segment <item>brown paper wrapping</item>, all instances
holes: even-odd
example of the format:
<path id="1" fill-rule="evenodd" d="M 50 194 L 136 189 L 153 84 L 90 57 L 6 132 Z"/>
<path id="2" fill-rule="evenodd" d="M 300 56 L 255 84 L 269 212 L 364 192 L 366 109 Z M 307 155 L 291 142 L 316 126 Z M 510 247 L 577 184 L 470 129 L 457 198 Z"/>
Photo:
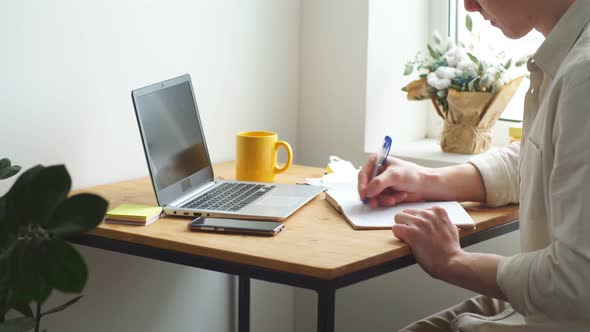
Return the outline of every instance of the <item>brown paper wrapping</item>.
<path id="1" fill-rule="evenodd" d="M 513 80 L 500 89 L 495 95 L 483 92 L 460 92 L 450 89 L 447 98 L 449 107 L 447 112 L 441 111 L 436 101 L 432 98 L 432 102 L 438 113 L 444 120 L 444 126 L 440 138 L 440 144 L 443 151 L 448 152 L 468 154 L 475 154 L 485 152 L 490 148 L 491 140 L 491 128 L 500 117 L 506 107 L 517 90 L 523 78 L 524 77 L 520 77 Z"/>

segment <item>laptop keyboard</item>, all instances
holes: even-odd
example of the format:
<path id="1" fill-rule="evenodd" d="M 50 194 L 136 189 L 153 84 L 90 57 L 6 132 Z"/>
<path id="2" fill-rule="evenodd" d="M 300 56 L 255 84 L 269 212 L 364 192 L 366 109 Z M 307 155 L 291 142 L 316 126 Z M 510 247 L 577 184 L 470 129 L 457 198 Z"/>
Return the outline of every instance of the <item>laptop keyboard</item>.
<path id="1" fill-rule="evenodd" d="M 254 184 L 242 183 L 222 183 L 211 190 L 199 196 L 183 205 L 182 208 L 209 210 L 232 211 L 237 211 L 266 193 L 276 186 L 272 185 Z"/>

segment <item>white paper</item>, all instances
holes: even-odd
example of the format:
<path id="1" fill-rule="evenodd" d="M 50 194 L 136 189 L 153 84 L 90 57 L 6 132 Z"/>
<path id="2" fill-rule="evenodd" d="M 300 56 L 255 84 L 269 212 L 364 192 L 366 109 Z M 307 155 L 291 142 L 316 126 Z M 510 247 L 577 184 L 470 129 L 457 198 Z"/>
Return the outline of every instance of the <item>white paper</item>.
<path id="1" fill-rule="evenodd" d="M 309 178 L 305 179 L 305 182 L 310 185 L 319 186 L 329 189 L 337 189 L 341 190 L 348 189 L 356 189 L 358 180 L 358 175 L 359 169 L 356 169 L 350 161 L 343 160 L 335 156 L 330 156 L 330 161 L 328 166 L 332 171 L 332 173 L 326 174 L 319 178 Z"/>
<path id="2" fill-rule="evenodd" d="M 395 224 L 394 216 L 401 211 L 408 209 L 425 209 L 437 206 L 441 207 L 445 209 L 452 223 L 463 228 L 474 228 L 475 224 L 473 220 L 461 205 L 455 201 L 435 202 L 403 203 L 390 207 L 381 207 L 371 208 L 364 204 L 360 199 L 356 190 L 337 190 L 328 190 L 327 194 L 337 201 L 343 213 L 354 224 L 359 227 L 391 227 Z"/>

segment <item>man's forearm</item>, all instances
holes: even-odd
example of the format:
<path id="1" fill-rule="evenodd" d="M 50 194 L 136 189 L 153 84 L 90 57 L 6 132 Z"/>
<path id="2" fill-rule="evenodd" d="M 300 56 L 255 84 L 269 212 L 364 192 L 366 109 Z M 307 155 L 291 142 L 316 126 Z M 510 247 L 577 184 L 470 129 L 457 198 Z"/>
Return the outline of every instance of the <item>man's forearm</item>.
<path id="1" fill-rule="evenodd" d="M 486 192 L 483 180 L 477 168 L 471 164 L 464 164 L 460 165 L 440 168 L 424 169 L 424 188 L 423 186 L 424 193 L 423 197 L 427 200 L 434 201 L 464 201 L 485 202 L 486 198 Z"/>

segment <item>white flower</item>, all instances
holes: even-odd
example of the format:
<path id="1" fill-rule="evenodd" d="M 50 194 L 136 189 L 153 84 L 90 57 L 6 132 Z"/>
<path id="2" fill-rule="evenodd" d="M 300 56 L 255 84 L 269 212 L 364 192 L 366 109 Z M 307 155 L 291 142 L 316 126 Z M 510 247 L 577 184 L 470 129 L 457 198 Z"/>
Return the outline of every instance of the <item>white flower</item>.
<path id="1" fill-rule="evenodd" d="M 451 79 L 455 77 L 457 73 L 457 71 L 455 68 L 440 66 L 435 72 L 436 76 L 442 79 Z"/>
<path id="2" fill-rule="evenodd" d="M 495 77 L 498 72 L 499 71 L 495 68 L 491 66 L 486 69 L 486 75 L 488 75 L 492 77 Z"/>
<path id="3" fill-rule="evenodd" d="M 475 63 L 469 59 L 465 60 L 460 60 L 462 61 L 458 63 L 456 68 L 462 72 L 471 73 L 475 76 L 477 67 Z"/>
<path id="4" fill-rule="evenodd" d="M 466 51 L 461 47 L 453 46 L 444 56 L 446 60 L 449 67 L 457 67 L 459 63 L 466 61 L 470 61 Z"/>
<path id="5" fill-rule="evenodd" d="M 443 90 L 448 88 L 451 84 L 451 79 L 449 78 L 441 78 L 437 76 L 436 72 L 432 72 L 427 75 L 427 81 L 429 85 L 437 89 L 438 90 Z"/>

